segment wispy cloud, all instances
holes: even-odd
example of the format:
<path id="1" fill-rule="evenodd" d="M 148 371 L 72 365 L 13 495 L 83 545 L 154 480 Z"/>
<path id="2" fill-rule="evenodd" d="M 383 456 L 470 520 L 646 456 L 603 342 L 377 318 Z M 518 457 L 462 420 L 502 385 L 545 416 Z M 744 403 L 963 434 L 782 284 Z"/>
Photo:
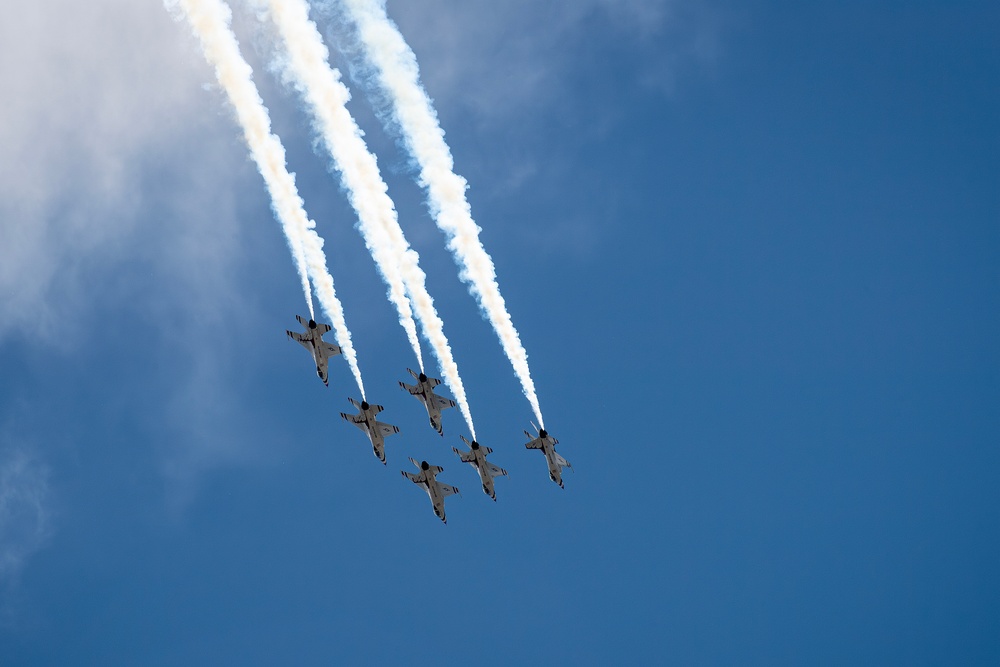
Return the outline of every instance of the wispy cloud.
<path id="1" fill-rule="evenodd" d="M 720 49 L 721 11 L 708 3 L 685 0 L 577 0 L 570 2 L 515 0 L 499 3 L 488 0 L 469 0 L 460 4 L 443 0 L 429 0 L 421 3 L 389 2 L 388 13 L 399 24 L 418 57 L 424 82 L 438 109 L 447 115 L 472 113 L 478 121 L 492 123 L 521 114 L 525 108 L 553 107 L 566 93 L 567 75 L 572 73 L 581 57 L 593 52 L 593 28 L 599 25 L 607 44 L 619 42 L 638 55 L 622 75 L 660 89 L 671 90 L 678 70 L 711 61 Z M 337 20 L 328 31 L 328 37 L 349 53 L 357 47 L 344 39 Z M 338 0 L 323 0 L 317 4 L 334 15 Z"/>
<path id="2" fill-rule="evenodd" d="M 124 258 L 142 242 L 134 235 L 141 224 L 151 224 L 143 204 L 148 174 L 163 154 L 177 151 L 180 146 L 213 142 L 206 129 L 214 119 L 200 119 L 201 103 L 191 85 L 200 64 L 187 55 L 171 21 L 161 7 L 121 0 L 96 0 L 85 5 L 67 0 L 41 0 L 8 7 L 0 27 L 0 90 L 4 90 L 4 104 L 0 106 L 0 262 L 0 338 L 30 326 L 79 313 L 81 274 Z M 36 326 L 30 327 L 33 336 L 42 331 Z"/>
<path id="3" fill-rule="evenodd" d="M 0 584 L 7 584 L 16 579 L 27 559 L 45 545 L 52 532 L 48 468 L 26 447 L 7 444 L 0 449 Z"/>
<path id="4" fill-rule="evenodd" d="M 95 340 L 128 328 L 140 333 L 149 349 L 144 364 L 118 388 L 124 411 L 136 412 L 135 396 L 144 395 L 139 427 L 159 436 L 139 445 L 156 452 L 167 482 L 168 500 L 179 505 L 191 497 L 205 471 L 254 460 L 254 454 L 232 432 L 242 410 L 214 388 L 239 368 L 238 359 L 203 345 L 200 333 L 222 327 L 237 314 L 252 322 L 253 295 L 247 293 L 247 224 L 272 224 L 262 200 L 263 221 L 247 220 L 242 187 L 260 189 L 228 110 L 218 95 L 202 88 L 214 78 L 189 35 L 178 27 L 160 4 L 124 0 L 41 0 L 8 7 L 0 27 L 0 88 L 5 94 L 0 110 L 0 330 L 0 344 L 20 336 L 31 345 L 48 344 L 58 335 L 59 345 L 47 348 L 77 369 L 93 363 L 99 369 L 110 360 L 94 357 Z M 120 319 L 110 323 L 99 319 L 109 314 Z M 146 377 L 156 369 L 161 378 Z"/>

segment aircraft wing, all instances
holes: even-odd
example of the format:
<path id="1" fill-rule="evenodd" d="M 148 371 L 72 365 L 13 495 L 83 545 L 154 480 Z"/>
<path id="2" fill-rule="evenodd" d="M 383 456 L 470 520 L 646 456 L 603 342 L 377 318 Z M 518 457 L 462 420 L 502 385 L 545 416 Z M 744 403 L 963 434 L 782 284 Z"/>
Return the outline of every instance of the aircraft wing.
<path id="1" fill-rule="evenodd" d="M 327 324 L 317 323 L 317 331 L 322 335 L 330 331 L 331 331 L 331 325 Z"/>
<path id="2" fill-rule="evenodd" d="M 294 340 L 311 352 L 312 350 L 312 345 L 311 340 L 306 334 L 292 331 L 285 330 L 288 337 Z"/>
<path id="3" fill-rule="evenodd" d="M 432 378 L 428 377 L 427 382 L 429 386 L 433 388 L 434 387 L 438 386 L 441 384 L 441 380 L 436 378 Z"/>
<path id="4" fill-rule="evenodd" d="M 446 497 L 455 494 L 459 494 L 459 489 L 456 487 L 439 483 L 439 489 L 442 497 Z"/>
<path id="5" fill-rule="evenodd" d="M 369 409 L 374 417 L 384 410 L 384 407 L 381 405 L 370 405 Z"/>
<path id="6" fill-rule="evenodd" d="M 543 443 L 541 438 L 534 438 L 529 442 L 524 445 L 528 449 L 543 449 Z"/>
<path id="7" fill-rule="evenodd" d="M 389 436 L 394 434 L 399 433 L 399 428 L 393 425 L 388 424 L 380 422 L 376 422 L 376 426 L 383 436 Z"/>
<path id="8" fill-rule="evenodd" d="M 420 483 L 422 480 L 419 475 L 405 471 L 401 471 L 401 474 L 406 478 L 415 483 Z"/>
<path id="9" fill-rule="evenodd" d="M 450 399 L 435 394 L 433 397 L 434 404 L 440 409 L 443 409 L 457 406 L 456 402 Z"/>
<path id="10" fill-rule="evenodd" d="M 555 460 L 557 464 L 563 467 L 567 467 L 572 468 L 572 466 L 566 459 L 556 452 L 554 452 Z"/>
<path id="11" fill-rule="evenodd" d="M 443 468 L 439 466 L 429 466 L 428 474 L 435 474 L 433 475 L 439 474 L 443 472 Z"/>
<path id="12" fill-rule="evenodd" d="M 408 391 L 411 395 L 416 395 L 420 394 L 419 387 L 417 386 L 411 385 L 401 382 L 399 382 L 400 387 Z"/>
<path id="13" fill-rule="evenodd" d="M 487 463 L 487 466 L 492 477 L 501 476 L 507 476 L 508 472 L 504 469 L 491 463 Z"/>
<path id="14" fill-rule="evenodd" d="M 363 417 L 359 415 L 352 415 L 345 413 L 340 413 L 341 417 L 350 423 L 354 424 L 357 427 L 364 432 L 367 432 L 367 428 L 364 421 Z"/>
<path id="15" fill-rule="evenodd" d="M 473 452 L 463 452 L 457 448 L 453 447 L 453 451 L 459 456 L 461 461 L 467 463 L 472 463 L 475 459 Z"/>
<path id="16" fill-rule="evenodd" d="M 338 355 L 342 353 L 342 351 L 340 347 L 334 344 L 324 342 L 321 349 L 323 350 L 324 356 L 329 357 Z"/>
<path id="17" fill-rule="evenodd" d="M 346 413 L 341 412 L 340 415 L 345 420 L 355 424 L 364 424 L 364 419 L 362 415 L 354 415 Z"/>

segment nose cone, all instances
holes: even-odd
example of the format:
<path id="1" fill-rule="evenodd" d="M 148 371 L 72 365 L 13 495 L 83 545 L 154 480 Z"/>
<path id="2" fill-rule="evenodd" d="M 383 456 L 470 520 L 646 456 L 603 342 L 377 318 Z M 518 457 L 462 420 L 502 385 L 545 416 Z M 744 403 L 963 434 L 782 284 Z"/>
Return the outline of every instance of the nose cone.
<path id="1" fill-rule="evenodd" d="M 429 469 L 429 465 L 428 462 L 424 461 L 422 461 L 421 465 L 421 469 L 425 471 Z"/>
<path id="2" fill-rule="evenodd" d="M 478 450 L 480 447 L 479 443 L 475 441 L 472 441 L 471 446 L 472 449 L 474 450 Z"/>
<path id="3" fill-rule="evenodd" d="M 370 406 L 369 405 L 366 401 L 362 401 L 361 405 L 361 409 L 364 410 L 368 410 Z"/>
<path id="4" fill-rule="evenodd" d="M 310 329 L 315 329 L 317 326 L 317 322 L 316 324 L 315 320 L 310 319 L 308 325 Z"/>
<path id="5" fill-rule="evenodd" d="M 545 429 L 541 429 L 539 432 L 539 436 L 543 438 L 547 437 L 548 435 L 546 430 Z"/>
<path id="6" fill-rule="evenodd" d="M 421 382 L 425 382 L 427 381 L 427 377 L 424 373 L 420 373 L 419 376 L 419 381 Z"/>

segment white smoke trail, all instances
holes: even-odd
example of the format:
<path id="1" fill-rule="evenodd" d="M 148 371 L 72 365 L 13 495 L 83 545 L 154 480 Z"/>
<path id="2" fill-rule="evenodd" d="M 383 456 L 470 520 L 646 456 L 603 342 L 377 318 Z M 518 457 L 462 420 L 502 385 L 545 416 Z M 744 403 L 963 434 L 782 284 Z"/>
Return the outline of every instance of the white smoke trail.
<path id="1" fill-rule="evenodd" d="M 267 186 L 275 213 L 281 225 L 296 262 L 302 261 L 324 311 L 330 319 L 345 358 L 354 375 L 362 396 L 365 392 L 350 332 L 346 325 L 342 305 L 337 297 L 323 250 L 323 241 L 315 231 L 315 223 L 309 219 L 295 185 L 294 176 L 287 171 L 284 149 L 279 139 L 272 133 L 269 116 L 252 78 L 252 69 L 241 55 L 238 42 L 230 27 L 231 11 L 221 0 L 163 0 L 168 10 L 181 11 L 199 40 L 206 59 L 214 67 L 217 78 L 233 106 L 253 158 Z M 308 280 L 304 280 L 307 297 L 312 308 L 308 287 Z"/>
<path id="2" fill-rule="evenodd" d="M 405 144 L 420 168 L 419 183 L 427 189 L 430 209 L 437 225 L 448 236 L 448 245 L 461 269 L 460 275 L 493 327 L 540 425 L 544 424 L 524 347 L 508 313 L 497 282 L 494 264 L 479 240 L 480 229 L 472 219 L 470 206 L 465 196 L 467 181 L 454 172 L 453 159 L 431 101 L 419 81 L 419 70 L 415 55 L 403 38 L 396 25 L 387 17 L 384 0 L 340 0 L 349 18 L 355 25 L 366 55 L 381 85 L 392 101 L 393 115 L 401 130 Z"/>
<path id="3" fill-rule="evenodd" d="M 285 75 L 303 96 L 315 119 L 317 129 L 332 158 L 359 218 L 359 228 L 389 288 L 389 299 L 396 306 L 400 319 L 423 369 L 411 304 L 441 368 L 443 378 L 453 393 L 473 437 L 475 432 L 464 387 L 441 321 L 426 287 L 426 276 L 419 266 L 417 253 L 409 247 L 397 218 L 397 213 L 380 173 L 376 158 L 367 148 L 362 133 L 346 107 L 351 95 L 341 81 L 339 73 L 328 65 L 329 53 L 315 24 L 308 17 L 309 8 L 305 0 L 268 0 L 269 13 L 282 37 L 284 57 L 279 63 Z"/>

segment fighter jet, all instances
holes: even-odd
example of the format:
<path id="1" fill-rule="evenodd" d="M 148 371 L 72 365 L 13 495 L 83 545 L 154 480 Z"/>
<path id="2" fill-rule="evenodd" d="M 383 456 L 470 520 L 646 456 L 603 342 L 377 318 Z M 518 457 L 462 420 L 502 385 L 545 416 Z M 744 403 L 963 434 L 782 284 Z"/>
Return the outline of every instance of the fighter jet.
<path id="1" fill-rule="evenodd" d="M 376 417 L 384 408 L 380 405 L 371 405 L 365 401 L 359 403 L 349 396 L 348 400 L 361 411 L 356 416 L 341 412 L 340 416 L 345 420 L 354 424 L 366 434 L 372 443 L 374 453 L 384 465 L 386 461 L 384 450 L 384 437 L 399 433 L 398 427 L 382 422 L 376 421 Z"/>
<path id="2" fill-rule="evenodd" d="M 539 430 L 533 422 L 532 425 L 537 431 L 537 435 L 533 435 L 527 431 L 523 431 L 530 441 L 524 445 L 528 449 L 536 449 L 541 450 L 545 457 L 548 466 L 550 478 L 562 488 L 564 488 L 561 473 L 562 468 L 567 467 L 572 468 L 571 464 L 559 454 L 555 451 L 555 446 L 559 441 L 550 436 L 544 428 Z"/>
<path id="3" fill-rule="evenodd" d="M 423 373 L 419 374 L 408 368 L 408 373 L 419 381 L 417 385 L 409 385 L 399 381 L 400 387 L 406 390 L 412 395 L 416 396 L 425 405 L 432 427 L 443 437 L 443 427 L 441 423 L 441 410 L 457 406 L 456 401 L 434 394 L 433 388 L 441 384 L 441 380 L 434 378 L 430 378 Z"/>
<path id="4" fill-rule="evenodd" d="M 328 358 L 342 353 L 341 348 L 334 344 L 323 341 L 321 336 L 331 330 L 331 326 L 327 324 L 318 324 L 312 319 L 307 321 L 302 317 L 297 315 L 296 319 L 307 328 L 304 333 L 286 331 L 287 336 L 298 342 L 311 353 L 316 364 L 317 374 L 324 384 L 328 386 Z"/>
<path id="5" fill-rule="evenodd" d="M 462 451 L 455 447 L 452 448 L 462 461 L 471 464 L 478 472 L 482 481 L 483 491 L 495 501 L 494 477 L 504 476 L 508 474 L 506 470 L 486 461 L 486 456 L 493 452 L 491 448 L 482 446 L 476 441 L 469 442 L 463 435 L 459 437 L 470 447 L 471 451 Z"/>
<path id="6" fill-rule="evenodd" d="M 444 484 L 436 480 L 436 475 L 442 472 L 443 468 L 439 466 L 431 466 L 425 461 L 418 463 L 415 459 L 409 458 L 411 462 L 421 470 L 418 474 L 409 473 L 401 470 L 403 476 L 424 488 L 432 502 L 435 514 L 446 524 L 444 501 L 446 497 L 459 492 L 458 488 Z"/>

